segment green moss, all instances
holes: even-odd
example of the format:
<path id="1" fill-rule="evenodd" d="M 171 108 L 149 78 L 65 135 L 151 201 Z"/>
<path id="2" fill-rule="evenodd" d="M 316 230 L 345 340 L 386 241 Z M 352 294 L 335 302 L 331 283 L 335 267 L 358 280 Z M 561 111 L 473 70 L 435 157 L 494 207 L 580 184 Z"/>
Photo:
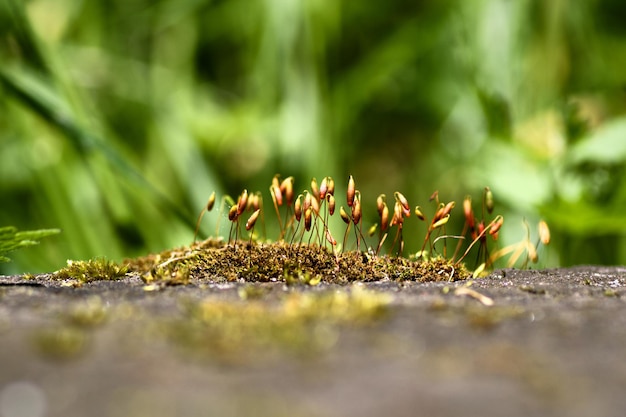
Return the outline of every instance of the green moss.
<path id="1" fill-rule="evenodd" d="M 238 294 L 241 300 L 247 300 L 260 299 L 267 293 L 267 289 L 262 287 L 257 284 L 247 284 L 238 288 Z"/>
<path id="2" fill-rule="evenodd" d="M 97 296 L 93 296 L 80 303 L 72 308 L 64 315 L 64 319 L 67 324 L 77 327 L 86 328 L 92 328 L 100 325 L 107 319 L 107 311 L 101 298 Z"/>
<path id="3" fill-rule="evenodd" d="M 53 360 L 64 360 L 73 359 L 80 356 L 87 350 L 88 344 L 92 337 L 92 330 L 102 325 L 108 319 L 108 312 L 100 296 L 93 296 L 69 305 L 67 310 L 59 315 L 53 324 L 37 330 L 34 335 L 33 340 L 36 349 L 43 357 Z"/>
<path id="4" fill-rule="evenodd" d="M 367 290 L 357 286 L 352 286 L 349 291 L 299 292 L 289 293 L 277 303 L 258 299 L 234 302 L 212 299 L 187 304 L 184 318 L 171 323 L 169 332 L 171 339 L 191 353 L 221 361 L 244 362 L 269 353 L 286 351 L 298 354 L 314 354 L 329 349 L 337 342 L 339 334 L 345 325 L 360 326 L 372 324 L 385 317 L 391 299 L 390 295 Z"/>
<path id="5" fill-rule="evenodd" d="M 143 274 L 145 282 L 185 283 L 190 279 L 205 279 L 215 281 L 233 281 L 262 282 L 283 281 L 290 285 L 299 283 L 313 285 L 323 282 L 344 284 L 357 281 L 365 282 L 383 280 L 440 281 L 453 281 L 465 279 L 470 275 L 465 268 L 442 258 L 437 258 L 426 260 L 414 260 L 400 257 L 378 256 L 356 251 L 336 254 L 325 248 L 318 245 L 291 245 L 283 242 L 262 244 L 255 242 L 247 242 L 236 245 L 226 245 L 209 240 L 192 246 L 132 260 L 127 260 L 125 264 L 129 270 Z"/>
<path id="6" fill-rule="evenodd" d="M 76 280 L 83 283 L 99 280 L 115 280 L 124 277 L 128 270 L 127 266 L 120 266 L 113 262 L 100 258 L 86 261 L 76 261 L 68 260 L 66 267 L 56 272 L 51 276 L 55 279 L 64 280 L 69 279 Z"/>
<path id="7" fill-rule="evenodd" d="M 141 276 L 142 280 L 147 284 L 179 285 L 186 285 L 190 283 L 191 274 L 190 273 L 189 267 L 185 262 L 178 265 L 174 264 L 167 266 L 157 266 Z"/>
<path id="8" fill-rule="evenodd" d="M 34 336 L 34 342 L 35 346 L 41 355 L 49 359 L 60 360 L 65 360 L 74 358 L 85 352 L 88 340 L 88 334 L 83 330 L 73 326 L 55 326 L 55 327 L 43 329 L 37 332 Z"/>

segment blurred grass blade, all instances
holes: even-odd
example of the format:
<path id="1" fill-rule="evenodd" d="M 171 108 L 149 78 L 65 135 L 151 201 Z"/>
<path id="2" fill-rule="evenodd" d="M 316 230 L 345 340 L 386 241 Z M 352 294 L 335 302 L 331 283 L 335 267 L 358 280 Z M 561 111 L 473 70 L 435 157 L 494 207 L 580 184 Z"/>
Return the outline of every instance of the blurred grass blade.
<path id="1" fill-rule="evenodd" d="M 0 80 L 7 95 L 17 99 L 26 107 L 63 132 L 66 137 L 71 141 L 73 146 L 82 154 L 88 149 L 92 147 L 90 143 L 90 137 L 79 129 L 70 116 L 71 112 L 66 102 L 62 99 L 36 75 L 25 68 L 10 68 L 6 67 L 0 67 Z"/>
<path id="2" fill-rule="evenodd" d="M 41 70 L 44 72 L 50 72 L 48 65 L 34 34 L 28 18 L 25 13 L 24 6 L 25 2 L 18 0 L 6 0 L 0 2 L 0 23 L 3 27 L 0 34 L 4 32 L 10 33 L 17 45 L 19 45 L 20 57 L 27 62 L 33 67 Z"/>
<path id="3" fill-rule="evenodd" d="M 83 158 L 97 150 L 102 154 L 121 178 L 129 179 L 139 186 L 146 189 L 160 204 L 177 217 L 192 230 L 194 227 L 192 214 L 182 209 L 180 205 L 175 204 L 148 181 L 115 150 L 104 141 L 84 128 L 78 123 L 66 101 L 36 76 L 23 69 L 7 68 L 0 67 L 0 82 L 8 94 L 61 131 Z"/>

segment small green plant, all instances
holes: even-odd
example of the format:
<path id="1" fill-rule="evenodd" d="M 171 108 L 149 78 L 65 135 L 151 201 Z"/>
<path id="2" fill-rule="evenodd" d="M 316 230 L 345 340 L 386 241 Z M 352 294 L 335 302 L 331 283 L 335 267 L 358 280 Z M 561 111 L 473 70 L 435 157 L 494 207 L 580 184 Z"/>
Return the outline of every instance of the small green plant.
<path id="1" fill-rule="evenodd" d="M 18 249 L 39 244 L 39 239 L 60 233 L 60 229 L 45 229 L 30 231 L 19 231 L 13 226 L 0 227 L 0 263 L 4 262 L 8 262 L 11 260 L 5 254 Z"/>

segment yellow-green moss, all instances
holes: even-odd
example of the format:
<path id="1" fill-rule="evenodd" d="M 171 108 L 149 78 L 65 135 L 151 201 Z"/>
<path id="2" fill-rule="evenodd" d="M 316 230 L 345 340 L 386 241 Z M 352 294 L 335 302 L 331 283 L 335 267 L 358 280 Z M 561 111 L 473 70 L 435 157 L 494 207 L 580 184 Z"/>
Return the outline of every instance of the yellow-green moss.
<path id="1" fill-rule="evenodd" d="M 83 328 L 92 328 L 100 325 L 107 319 L 107 311 L 102 299 L 98 296 L 92 296 L 69 309 L 63 316 L 65 322 L 70 325 Z"/>
<path id="2" fill-rule="evenodd" d="M 59 280 L 71 279 L 76 280 L 82 283 L 98 280 L 114 280 L 122 278 L 128 270 L 128 267 L 124 265 L 120 266 L 113 262 L 100 258 L 84 261 L 78 261 L 68 260 L 66 267 L 54 273 L 52 277 Z"/>
<path id="3" fill-rule="evenodd" d="M 391 298 L 389 294 L 366 290 L 358 286 L 351 286 L 347 291 L 297 292 L 289 293 L 277 302 L 269 302 L 259 299 L 241 301 L 225 301 L 209 298 L 203 301 L 188 304 L 184 319 L 173 322 L 170 328 L 170 337 L 190 352 L 216 359 L 238 362 L 278 350 L 301 354 L 317 353 L 329 349 L 337 342 L 342 325 L 361 326 L 374 323 L 386 315 Z"/>
<path id="4" fill-rule="evenodd" d="M 42 329 L 35 333 L 34 338 L 34 342 L 35 346 L 41 355 L 49 359 L 62 360 L 66 360 L 74 358 L 85 352 L 88 341 L 88 334 L 82 329 L 72 326 L 58 326 Z"/>

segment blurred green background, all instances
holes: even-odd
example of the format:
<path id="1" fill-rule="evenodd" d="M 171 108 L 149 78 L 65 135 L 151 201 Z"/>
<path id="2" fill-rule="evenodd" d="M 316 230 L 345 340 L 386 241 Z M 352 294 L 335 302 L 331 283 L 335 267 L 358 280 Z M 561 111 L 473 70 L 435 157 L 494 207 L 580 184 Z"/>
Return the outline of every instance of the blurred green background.
<path id="1" fill-rule="evenodd" d="M 375 197 L 399 190 L 431 216 L 433 209 L 427 198 L 437 189 L 443 201 L 457 200 L 460 221 L 460 202 L 467 193 L 479 201 L 483 186 L 490 186 L 496 198 L 496 211 L 506 218 L 500 245 L 524 238 L 523 218 L 527 220 L 535 237 L 537 220 L 547 219 L 552 231 L 552 245 L 540 250 L 540 266 L 626 263 L 626 24 L 625 1 L 398 0 L 383 2 L 339 0 L 0 0 L 0 226 L 14 225 L 23 230 L 58 227 L 63 233 L 46 239 L 38 246 L 10 254 L 13 262 L 0 265 L 0 273 L 52 271 L 64 266 L 66 260 L 103 256 L 116 260 L 190 243 L 196 217 L 211 192 L 236 195 L 244 188 L 263 191 L 268 215 L 271 211 L 268 188 L 274 173 L 295 176 L 297 190 L 306 188 L 311 177 L 334 176 L 340 194 L 352 173 L 363 196 L 366 224 L 376 221 Z M 405 230 L 408 251 L 417 251 L 426 228 L 412 217 Z M 203 221 L 202 237 L 213 233 L 218 214 L 214 211 Z"/>

